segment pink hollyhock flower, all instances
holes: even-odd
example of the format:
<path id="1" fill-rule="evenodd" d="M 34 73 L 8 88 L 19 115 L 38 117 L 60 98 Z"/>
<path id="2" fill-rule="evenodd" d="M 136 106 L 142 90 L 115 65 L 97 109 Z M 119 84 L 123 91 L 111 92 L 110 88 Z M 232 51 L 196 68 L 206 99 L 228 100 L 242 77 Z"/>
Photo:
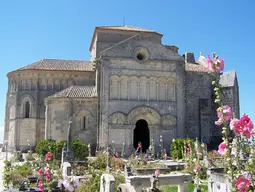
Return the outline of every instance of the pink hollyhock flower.
<path id="1" fill-rule="evenodd" d="M 193 170 L 195 173 L 201 171 L 201 167 L 198 165 L 196 165 Z"/>
<path id="2" fill-rule="evenodd" d="M 38 186 L 41 191 L 44 191 L 44 186 L 41 180 L 38 181 Z"/>
<path id="3" fill-rule="evenodd" d="M 239 191 L 244 192 L 248 192 L 248 190 L 250 186 L 251 183 L 249 179 L 248 179 L 243 176 L 239 176 L 236 181 L 236 186 Z"/>
<path id="4" fill-rule="evenodd" d="M 215 121 L 215 125 L 219 126 L 222 125 L 223 121 L 222 119 L 217 119 L 219 120 Z"/>
<path id="5" fill-rule="evenodd" d="M 42 174 L 44 173 L 42 169 L 40 169 L 40 171 L 39 169 L 37 173 L 40 175 L 44 175 Z"/>
<path id="6" fill-rule="evenodd" d="M 46 180 L 46 181 L 50 181 L 51 178 L 49 174 L 48 174 L 45 176 Z"/>
<path id="7" fill-rule="evenodd" d="M 223 120 L 228 121 L 232 119 L 233 114 L 231 109 L 228 105 L 224 105 L 226 106 L 220 107 L 217 109 L 217 114 L 219 119 L 225 119 Z"/>
<path id="8" fill-rule="evenodd" d="M 252 135 L 255 136 L 255 128 L 253 128 L 252 131 Z"/>
<path id="9" fill-rule="evenodd" d="M 51 160 L 51 159 L 53 155 L 53 153 L 49 152 L 45 155 L 45 161 L 47 161 Z"/>
<path id="10" fill-rule="evenodd" d="M 160 174 L 160 170 L 158 169 L 156 170 L 155 171 L 155 176 L 157 176 L 157 178 Z"/>
<path id="11" fill-rule="evenodd" d="M 230 128 L 231 130 L 235 130 L 235 128 L 237 125 L 239 121 L 239 120 L 235 118 L 231 120 L 230 123 Z"/>
<path id="12" fill-rule="evenodd" d="M 248 139 L 250 138 L 252 134 L 252 130 L 254 127 L 252 122 L 250 118 L 246 115 L 245 115 L 239 120 L 235 119 L 230 122 L 231 129 L 233 129 L 236 133 L 238 135 L 243 135 Z"/>
<path id="13" fill-rule="evenodd" d="M 218 153 L 222 155 L 224 155 L 226 152 L 226 145 L 223 141 L 219 146 L 218 149 Z"/>
<path id="14" fill-rule="evenodd" d="M 205 68 L 211 70 L 218 73 L 224 70 L 224 60 L 220 58 L 220 59 L 211 60 L 210 55 L 208 55 L 208 60 L 207 58 L 208 64 L 209 65 Z"/>

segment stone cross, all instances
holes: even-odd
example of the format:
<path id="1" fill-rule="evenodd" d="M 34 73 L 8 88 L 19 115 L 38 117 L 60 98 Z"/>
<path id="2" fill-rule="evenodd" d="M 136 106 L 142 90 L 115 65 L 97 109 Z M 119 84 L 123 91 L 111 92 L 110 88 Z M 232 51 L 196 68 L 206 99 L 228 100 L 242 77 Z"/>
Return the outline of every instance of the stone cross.
<path id="1" fill-rule="evenodd" d="M 73 159 L 72 144 L 71 129 L 72 131 L 72 117 L 70 117 L 69 120 L 68 132 L 67 137 L 67 145 L 66 156 L 66 160 L 70 161 L 71 160 Z"/>
<path id="2" fill-rule="evenodd" d="M 72 118 L 73 108 L 72 101 L 70 101 L 69 104 L 69 124 L 68 128 L 67 141 L 66 159 L 68 161 L 74 160 L 73 159 L 72 144 Z"/>

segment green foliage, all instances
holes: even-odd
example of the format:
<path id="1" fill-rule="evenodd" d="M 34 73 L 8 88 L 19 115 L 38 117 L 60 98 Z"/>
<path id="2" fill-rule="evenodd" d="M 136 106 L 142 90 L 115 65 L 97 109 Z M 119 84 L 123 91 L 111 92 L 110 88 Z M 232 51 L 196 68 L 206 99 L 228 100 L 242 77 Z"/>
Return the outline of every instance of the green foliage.
<path id="1" fill-rule="evenodd" d="M 86 160 L 86 157 L 87 159 L 89 153 L 88 149 L 88 145 L 83 142 L 79 140 L 73 140 L 72 143 L 72 151 L 73 149 L 75 159 L 78 160 L 82 161 Z"/>
<path id="2" fill-rule="evenodd" d="M 48 152 L 53 152 L 54 154 L 56 147 L 56 141 L 54 140 L 42 140 L 40 141 L 39 141 L 35 149 L 37 153 L 41 155 L 41 156 L 45 156 Z"/>
<path id="3" fill-rule="evenodd" d="M 54 140 L 41 140 L 43 141 L 39 141 L 36 147 L 36 151 L 40 156 L 44 156 L 49 152 L 55 153 L 54 154 L 54 158 L 58 160 L 61 160 L 62 150 L 66 143 L 66 141 L 61 141 L 57 142 Z M 73 140 L 72 143 L 72 149 L 74 153 L 74 156 L 75 160 L 79 160 L 81 161 L 86 160 L 86 158 L 88 155 L 88 145 L 83 142 L 79 140 Z"/>
<path id="4" fill-rule="evenodd" d="M 176 192 L 178 191 L 178 187 L 176 186 L 166 186 L 159 188 L 163 191 L 161 192 Z M 189 184 L 188 187 L 188 192 L 193 192 L 195 188 L 195 185 L 193 184 Z M 202 192 L 206 192 L 208 191 L 208 187 L 205 185 L 201 185 L 200 188 Z"/>
<path id="5" fill-rule="evenodd" d="M 75 191 L 80 192 L 87 192 L 85 191 L 90 192 L 88 191 L 99 192 L 100 190 L 100 179 L 103 173 L 102 169 L 101 171 L 97 173 L 95 172 L 92 173 L 92 177 L 86 182 L 81 184 L 79 188 Z"/>
<path id="6" fill-rule="evenodd" d="M 6 188 L 10 185 L 15 186 L 13 187 L 18 187 L 21 181 L 23 181 L 25 177 L 26 177 L 32 174 L 32 170 L 29 164 L 27 163 L 23 164 L 25 165 L 17 166 L 11 166 L 11 163 L 7 161 L 5 161 L 4 173 L 3 180 L 4 185 Z"/>
<path id="7" fill-rule="evenodd" d="M 11 164 L 10 162 L 5 160 L 4 163 L 3 179 L 3 184 L 5 188 L 8 188 L 11 183 L 11 179 L 12 181 L 10 170 L 11 172 Z"/>
<path id="8" fill-rule="evenodd" d="M 107 165 L 107 155 L 104 153 L 98 153 L 96 156 L 96 158 L 93 158 L 89 159 L 88 163 L 89 163 L 88 165 L 90 169 L 99 169 L 97 170 L 105 169 Z"/>
<path id="9" fill-rule="evenodd" d="M 148 161 L 143 155 L 142 159 L 135 158 L 134 155 L 131 155 L 128 160 L 128 163 L 131 167 L 136 168 L 158 168 L 163 167 L 163 164 L 161 164 L 154 162 L 152 162 Z"/>
<path id="10" fill-rule="evenodd" d="M 56 143 L 55 153 L 55 157 L 57 160 L 61 160 L 62 152 L 63 147 L 65 147 L 66 143 L 67 142 L 63 140 Z"/>
<path id="11" fill-rule="evenodd" d="M 102 175 L 104 172 L 102 169 L 101 171 L 92 173 L 92 177 L 86 182 L 81 184 L 79 188 L 75 191 L 80 192 L 93 192 L 91 191 L 95 192 L 99 192 L 100 190 L 100 179 Z M 113 191 L 118 191 L 118 188 L 119 184 L 124 183 L 125 183 L 125 177 L 122 175 L 121 174 L 109 173 L 110 174 L 115 178 L 115 187 L 114 185 L 115 190 Z"/>
<path id="12" fill-rule="evenodd" d="M 194 141 L 188 138 L 182 139 L 184 138 L 176 138 L 176 140 L 175 138 L 171 144 L 171 157 L 173 157 L 175 159 L 183 159 L 184 155 L 184 143 L 188 143 L 189 142 L 193 152 L 194 150 Z"/>
<path id="13" fill-rule="evenodd" d="M 11 159 L 11 162 L 20 162 L 21 160 L 20 156 L 21 158 L 21 152 L 19 151 L 16 152 L 14 152 Z"/>

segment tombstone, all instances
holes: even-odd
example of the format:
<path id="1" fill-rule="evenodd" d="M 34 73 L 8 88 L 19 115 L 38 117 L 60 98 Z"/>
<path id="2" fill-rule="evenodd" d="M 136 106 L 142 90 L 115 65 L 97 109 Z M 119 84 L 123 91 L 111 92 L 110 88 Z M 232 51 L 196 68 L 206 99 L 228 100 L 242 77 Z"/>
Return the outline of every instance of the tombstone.
<path id="1" fill-rule="evenodd" d="M 114 190 L 115 180 L 113 176 L 109 174 L 102 174 L 101 178 L 100 179 L 100 192 L 114 192 Z"/>
<path id="2" fill-rule="evenodd" d="M 210 168 L 207 170 L 208 178 L 208 192 L 230 192 L 231 190 L 231 185 L 228 180 L 228 176 L 224 173 L 224 168 Z"/>
<path id="3" fill-rule="evenodd" d="M 70 176 L 71 174 L 71 164 L 68 162 L 64 162 L 62 165 L 62 175 L 64 176 L 65 175 Z"/>

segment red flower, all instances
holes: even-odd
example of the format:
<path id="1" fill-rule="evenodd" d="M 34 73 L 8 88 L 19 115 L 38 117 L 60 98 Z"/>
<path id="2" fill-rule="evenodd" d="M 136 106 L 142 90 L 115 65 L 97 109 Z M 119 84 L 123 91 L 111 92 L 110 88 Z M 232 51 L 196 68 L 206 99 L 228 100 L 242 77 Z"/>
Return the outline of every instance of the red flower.
<path id="1" fill-rule="evenodd" d="M 40 175 L 44 175 L 42 174 L 44 173 L 42 169 L 40 169 L 39 171 L 38 169 L 38 174 Z"/>
<path id="2" fill-rule="evenodd" d="M 50 179 L 51 179 L 49 174 L 48 173 L 45 177 L 47 182 L 48 181 L 49 183 Z"/>
<path id="3" fill-rule="evenodd" d="M 51 159 L 53 155 L 53 153 L 49 152 L 45 155 L 45 161 L 47 161 L 51 160 Z"/>
<path id="4" fill-rule="evenodd" d="M 240 120 L 236 119 L 233 119 L 230 123 L 230 125 L 231 129 L 235 130 L 236 134 L 239 135 L 243 135 L 248 139 L 250 138 L 252 134 L 252 130 L 254 127 L 252 122 L 250 118 L 246 115 L 244 115 Z"/>
<path id="5" fill-rule="evenodd" d="M 42 181 L 40 179 L 38 182 L 38 186 L 41 191 L 44 191 L 44 187 Z"/>
<path id="6" fill-rule="evenodd" d="M 236 186 L 239 191 L 244 192 L 248 192 L 249 187 L 251 183 L 249 182 L 251 181 L 243 176 L 239 176 L 236 181 Z"/>

